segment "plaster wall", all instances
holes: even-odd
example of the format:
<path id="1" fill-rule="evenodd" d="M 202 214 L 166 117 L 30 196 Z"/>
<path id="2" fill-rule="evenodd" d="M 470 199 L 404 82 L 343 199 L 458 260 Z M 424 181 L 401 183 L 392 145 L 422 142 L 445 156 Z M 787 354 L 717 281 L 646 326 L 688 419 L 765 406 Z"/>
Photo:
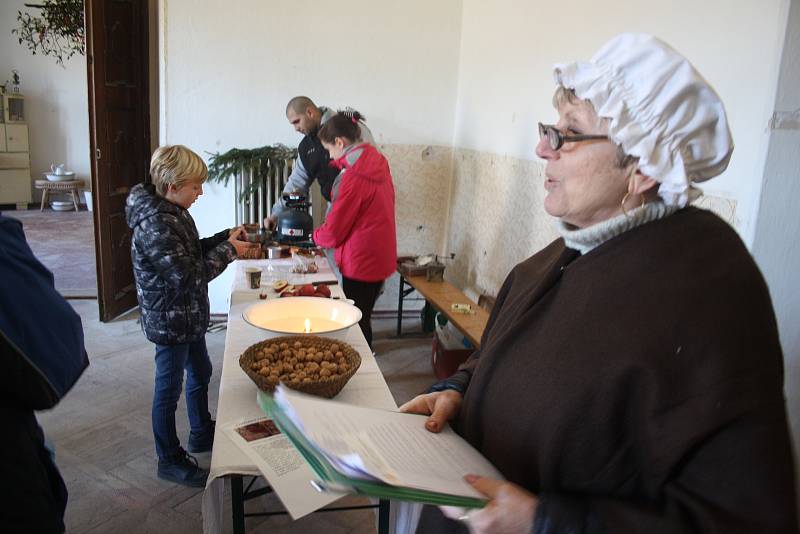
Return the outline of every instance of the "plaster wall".
<path id="1" fill-rule="evenodd" d="M 543 166 L 538 161 L 481 151 L 459 148 L 454 150 L 454 180 L 451 196 L 446 252 L 456 254 L 455 259 L 445 272 L 448 280 L 458 287 L 467 289 L 467 293 L 476 298 L 481 294 L 496 295 L 506 276 L 516 264 L 531 256 L 558 237 L 552 218 L 544 211 Z M 737 206 L 735 200 L 706 194 L 694 204 L 699 207 L 713 211 L 730 224 L 734 224 Z"/>
<path id="2" fill-rule="evenodd" d="M 32 54 L 10 31 L 18 25 L 17 16 L 18 11 L 30 11 L 33 15 L 37 11 L 25 7 L 23 0 L 4 0 L 0 5 L 0 83 L 10 79 L 14 68 L 18 71 L 21 79 L 20 90 L 26 97 L 25 105 L 29 135 L 32 180 L 40 179 L 44 171 L 49 171 L 51 163 L 63 163 L 90 187 L 90 160 L 87 75 L 86 56 L 75 55 L 60 67 L 53 57 Z M 34 201 L 41 198 L 40 191 L 31 188 Z"/>
<path id="3" fill-rule="evenodd" d="M 494 2 L 464 0 L 463 10 L 455 140 L 455 147 L 533 161 L 537 122 L 554 122 L 556 115 L 551 103 L 555 86 L 552 76 L 553 63 L 587 60 L 611 37 L 624 31 L 647 32 L 660 37 L 689 58 L 718 92 L 726 105 L 736 146 L 729 168 L 722 176 L 704 184 L 704 189 L 713 196 L 731 199 L 737 206 L 734 224 L 748 246 L 752 245 L 768 137 L 767 124 L 771 115 L 789 0 L 747 0 L 736 2 L 717 0 L 699 3 L 688 0 L 658 0 L 644 3 L 631 0 L 617 0 L 613 4 L 576 0 L 566 9 L 562 3 L 501 0 Z M 540 181 L 516 182 L 513 187 L 543 187 Z M 481 202 L 495 202 L 493 198 L 484 199 L 481 194 Z M 486 182 L 477 182 L 479 191 Z"/>
<path id="4" fill-rule="evenodd" d="M 800 2 L 793 0 L 788 19 L 779 81 L 770 137 L 762 191 L 755 232 L 753 254 L 762 270 L 770 289 L 780 332 L 785 365 L 785 388 L 790 421 L 795 447 L 800 443 L 800 327 L 800 290 L 798 286 L 798 274 L 800 270 L 800 219 L 797 215 L 796 203 L 800 195 L 800 90 Z"/>

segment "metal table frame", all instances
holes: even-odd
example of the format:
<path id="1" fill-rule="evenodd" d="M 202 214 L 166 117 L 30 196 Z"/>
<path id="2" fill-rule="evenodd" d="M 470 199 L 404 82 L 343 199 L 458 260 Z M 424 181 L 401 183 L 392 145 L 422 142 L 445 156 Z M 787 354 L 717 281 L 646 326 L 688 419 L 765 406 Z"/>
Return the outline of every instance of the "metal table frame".
<path id="1" fill-rule="evenodd" d="M 245 534 L 245 518 L 250 517 L 258 517 L 280 515 L 286 515 L 287 511 L 245 513 L 244 506 L 245 501 L 272 493 L 273 489 L 269 486 L 262 488 L 252 489 L 253 484 L 260 477 L 256 476 L 236 474 L 227 475 L 231 481 L 232 510 L 233 530 L 234 534 Z M 381 499 L 377 505 L 367 505 L 340 507 L 323 508 L 313 512 L 331 512 L 378 508 L 378 534 L 388 534 L 390 514 L 389 501 Z M 250 476 L 252 478 L 245 489 L 243 477 Z"/>
<path id="2" fill-rule="evenodd" d="M 403 310 L 404 302 L 409 295 L 416 290 L 412 285 L 407 282 L 404 276 L 400 274 L 400 278 L 398 296 L 398 309 L 396 333 L 397 338 L 402 336 L 402 330 Z M 421 297 L 408 300 L 425 300 L 425 306 L 428 307 L 429 305 L 428 301 L 422 297 Z M 408 288 L 404 287 L 408 284 Z"/>

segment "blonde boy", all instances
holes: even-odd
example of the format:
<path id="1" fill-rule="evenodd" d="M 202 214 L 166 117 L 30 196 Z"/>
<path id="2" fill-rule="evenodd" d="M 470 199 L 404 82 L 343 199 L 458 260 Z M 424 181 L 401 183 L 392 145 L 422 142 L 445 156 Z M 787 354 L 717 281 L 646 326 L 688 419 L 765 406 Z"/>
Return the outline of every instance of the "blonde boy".
<path id="1" fill-rule="evenodd" d="M 158 457 L 158 477 L 188 486 L 203 487 L 208 474 L 180 445 L 175 426 L 175 412 L 181 392 L 184 368 L 186 372 L 186 400 L 191 431 L 188 440 L 188 451 L 197 453 L 210 451 L 212 445 L 215 425 L 208 410 L 208 384 L 213 370 L 204 338 L 209 322 L 208 282 L 220 274 L 245 246 L 238 238 L 243 228 L 226 229 L 208 238 L 200 239 L 189 208 L 203 192 L 203 184 L 207 178 L 207 167 L 198 155 L 182 145 L 159 147 L 152 156 L 150 168 L 151 184 L 138 184 L 132 188 L 126 203 L 126 216 L 133 233 L 131 249 L 143 330 L 149 340 L 155 344 L 155 387 L 152 410 L 152 425 Z"/>

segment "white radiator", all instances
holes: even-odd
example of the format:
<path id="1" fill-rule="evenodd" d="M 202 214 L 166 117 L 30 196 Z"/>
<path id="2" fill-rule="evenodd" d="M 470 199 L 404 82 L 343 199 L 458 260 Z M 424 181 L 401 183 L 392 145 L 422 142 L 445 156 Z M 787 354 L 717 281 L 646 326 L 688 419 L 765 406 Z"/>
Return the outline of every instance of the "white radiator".
<path id="1" fill-rule="evenodd" d="M 281 165 L 271 165 L 270 160 L 257 160 L 253 166 L 242 167 L 235 176 L 234 183 L 234 194 L 236 225 L 247 223 L 256 223 L 261 224 L 265 217 L 270 216 L 273 206 L 280 196 L 291 172 L 293 162 L 285 162 Z M 258 179 L 262 167 L 268 169 L 264 180 Z"/>

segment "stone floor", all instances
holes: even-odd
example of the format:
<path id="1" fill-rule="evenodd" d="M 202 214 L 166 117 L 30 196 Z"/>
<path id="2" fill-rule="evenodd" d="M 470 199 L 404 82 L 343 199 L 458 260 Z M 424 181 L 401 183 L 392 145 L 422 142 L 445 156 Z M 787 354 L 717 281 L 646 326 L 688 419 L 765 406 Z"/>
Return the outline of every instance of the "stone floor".
<path id="1" fill-rule="evenodd" d="M 96 297 L 97 293 L 94 242 L 94 233 L 92 213 L 87 211 L 68 211 L 62 212 L 47 210 L 41 212 L 37 209 L 3 211 L 4 215 L 18 219 L 23 222 L 23 228 L 30 247 L 36 256 L 54 275 L 56 289 L 66 297 Z"/>
<path id="2" fill-rule="evenodd" d="M 96 300 L 71 300 L 71 304 L 82 317 L 90 366 L 75 387 L 53 411 L 40 413 L 39 418 L 48 438 L 55 446 L 56 460 L 66 481 L 70 496 L 66 514 L 67 533 L 196 533 L 202 531 L 201 491 L 164 482 L 155 476 L 155 458 L 150 427 L 150 411 L 153 383 L 153 349 L 141 333 L 134 313 L 110 323 L 99 323 Z M 393 338 L 394 319 L 376 319 L 374 324 L 377 359 L 398 404 L 406 401 L 435 381 L 430 368 L 430 337 Z M 310 515 L 294 523 L 286 516 L 247 519 L 248 532 L 290 533 L 375 533 L 375 520 L 373 511 L 350 511 Z M 215 368 L 209 392 L 212 415 L 216 404 L 226 331 L 207 334 L 208 346 Z M 273 495 L 247 504 L 248 511 L 281 509 Z M 189 431 L 184 404 L 180 404 L 177 418 L 179 435 L 185 440 Z M 225 532 L 231 532 L 230 503 L 226 494 Z M 419 321 L 407 320 L 407 331 L 419 331 Z M 203 466 L 210 464 L 210 453 L 197 456 Z"/>

